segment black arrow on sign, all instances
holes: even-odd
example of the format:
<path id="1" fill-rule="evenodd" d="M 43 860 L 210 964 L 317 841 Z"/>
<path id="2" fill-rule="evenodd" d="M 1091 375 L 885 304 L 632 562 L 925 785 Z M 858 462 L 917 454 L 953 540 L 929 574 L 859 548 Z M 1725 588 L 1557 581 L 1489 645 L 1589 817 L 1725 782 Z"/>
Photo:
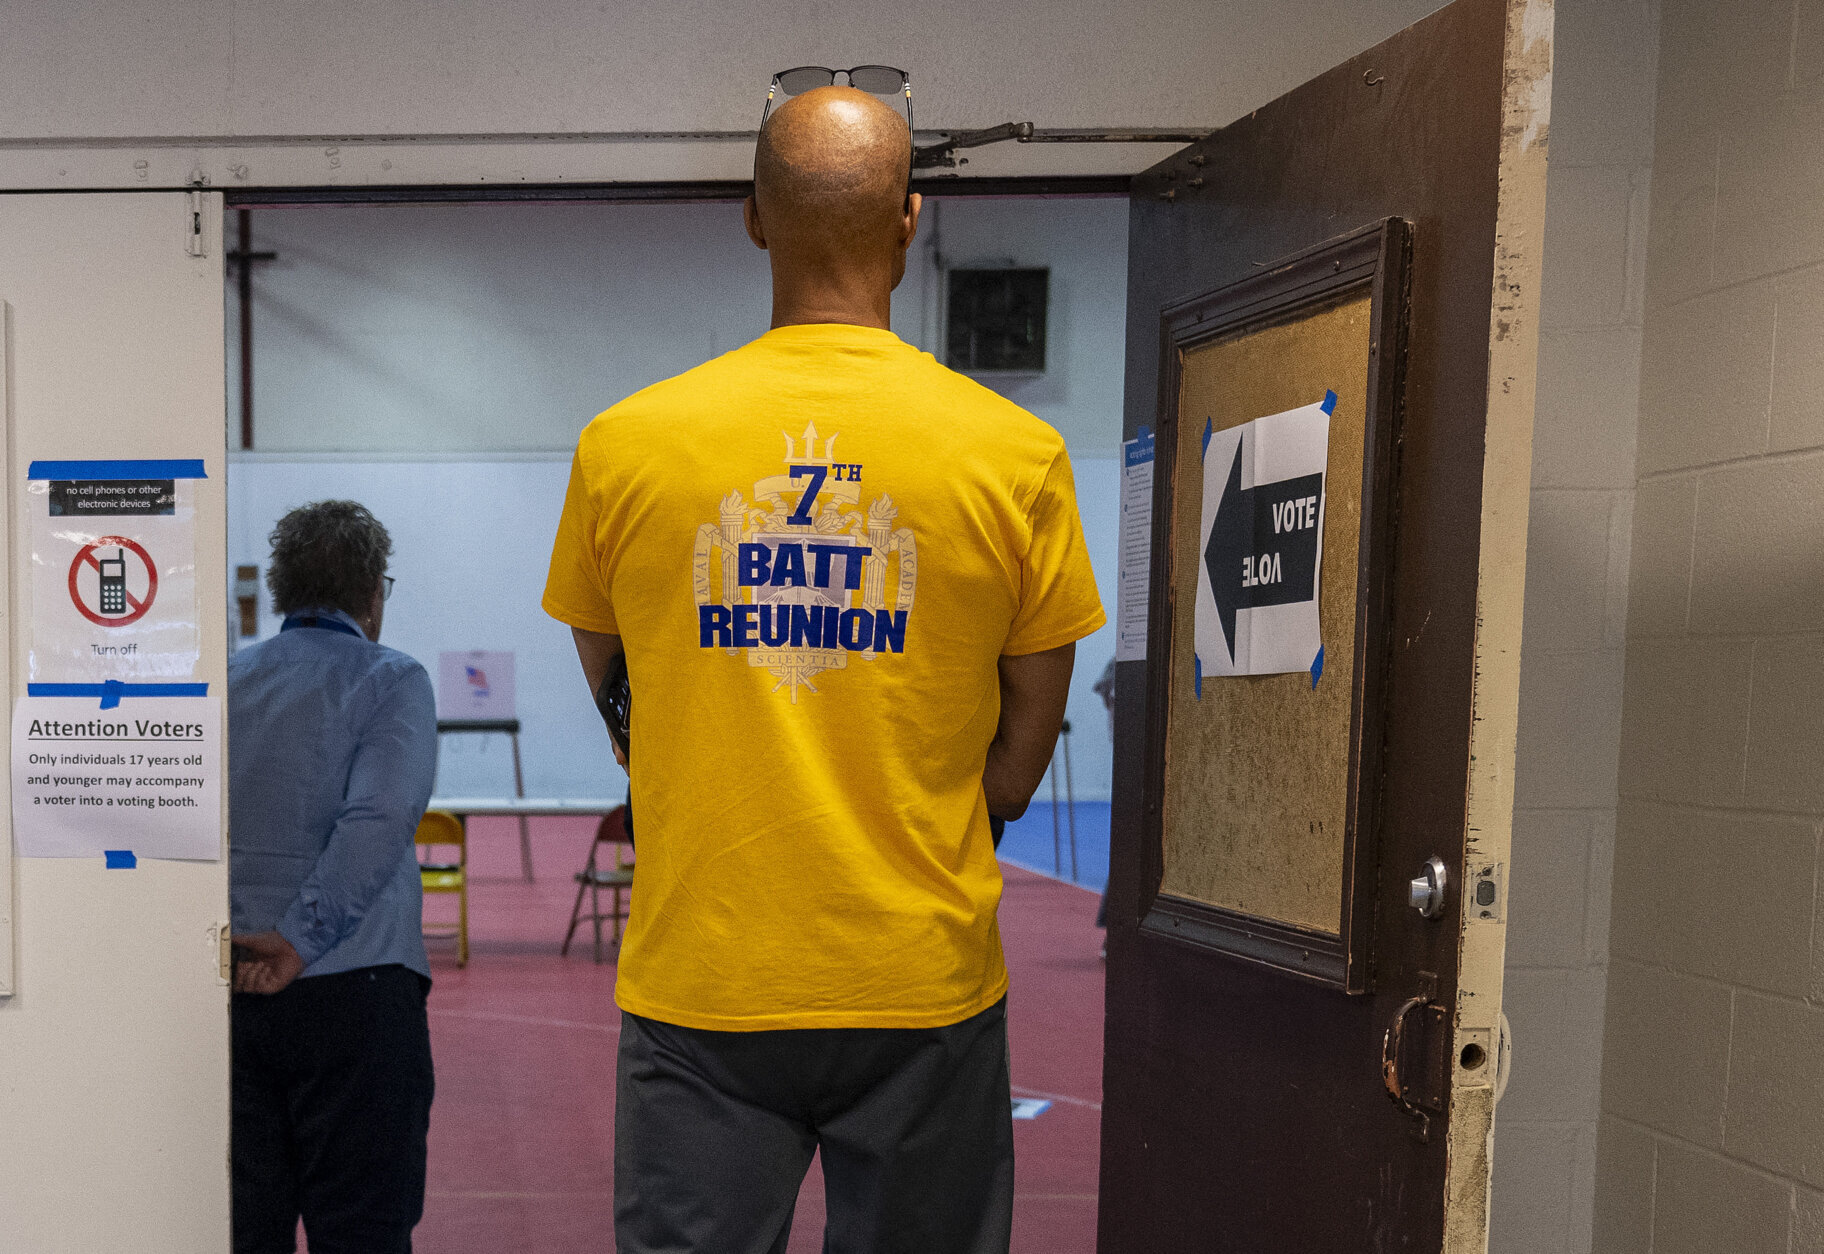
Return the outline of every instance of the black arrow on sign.
<path id="1" fill-rule="evenodd" d="M 1315 596 L 1319 531 L 1317 524 L 1324 476 L 1321 472 L 1241 489 L 1241 450 L 1239 440 L 1204 555 L 1214 598 L 1232 663 L 1237 610 L 1309 601 Z"/>

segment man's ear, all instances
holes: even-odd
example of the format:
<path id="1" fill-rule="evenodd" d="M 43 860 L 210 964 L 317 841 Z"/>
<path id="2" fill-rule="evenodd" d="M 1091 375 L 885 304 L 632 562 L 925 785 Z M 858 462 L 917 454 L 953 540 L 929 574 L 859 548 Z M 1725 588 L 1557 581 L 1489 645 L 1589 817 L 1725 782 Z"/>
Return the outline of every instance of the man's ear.
<path id="1" fill-rule="evenodd" d="M 902 221 L 900 245 L 901 250 L 908 249 L 916 235 L 918 223 L 922 209 L 922 195 L 918 193 L 910 193 L 907 198 L 905 210 Z"/>
<path id="2" fill-rule="evenodd" d="M 765 237 L 755 195 L 750 195 L 743 201 L 743 216 L 745 229 L 749 237 L 758 248 L 766 250 L 768 246 Z"/>

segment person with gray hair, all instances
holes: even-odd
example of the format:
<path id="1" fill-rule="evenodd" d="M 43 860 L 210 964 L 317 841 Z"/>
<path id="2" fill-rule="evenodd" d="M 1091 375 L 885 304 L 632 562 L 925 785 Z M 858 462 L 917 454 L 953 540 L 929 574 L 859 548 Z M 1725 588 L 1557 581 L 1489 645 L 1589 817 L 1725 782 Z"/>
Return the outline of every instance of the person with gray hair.
<path id="1" fill-rule="evenodd" d="M 230 874 L 236 964 L 231 1008 L 233 1229 L 235 1254 L 291 1252 L 301 1217 L 311 1249 L 326 1254 L 407 1254 L 423 1208 L 427 1132 L 434 1085 L 426 1005 L 431 979 L 421 931 L 422 893 L 413 839 L 435 781 L 436 719 L 430 677 L 413 657 L 380 645 L 392 542 L 384 526 L 358 502 L 329 500 L 293 509 L 274 527 L 267 582 L 284 625 L 277 636 L 237 652 L 229 663 Z"/>

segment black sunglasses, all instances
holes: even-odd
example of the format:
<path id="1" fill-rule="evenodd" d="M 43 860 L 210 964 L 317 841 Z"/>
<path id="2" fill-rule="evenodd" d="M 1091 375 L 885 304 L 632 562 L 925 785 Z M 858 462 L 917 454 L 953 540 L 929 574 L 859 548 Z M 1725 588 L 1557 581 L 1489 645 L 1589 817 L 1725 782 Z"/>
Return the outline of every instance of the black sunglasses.
<path id="1" fill-rule="evenodd" d="M 776 95 L 793 96 L 818 88 L 834 85 L 838 75 L 847 76 L 849 86 L 874 95 L 903 95 L 906 107 L 909 131 L 912 125 L 912 110 L 909 74 L 904 70 L 882 65 L 864 65 L 845 70 L 816 66 L 805 66 L 779 71 L 771 79 L 761 122 L 763 127 Z"/>
<path id="2" fill-rule="evenodd" d="M 777 72 L 771 78 L 760 126 L 763 130 L 776 95 L 794 96 L 817 88 L 834 85 L 838 75 L 846 75 L 849 86 L 876 96 L 903 95 L 909 139 L 907 202 L 909 213 L 911 176 L 917 153 L 909 75 L 906 71 L 883 65 L 863 65 L 843 71 L 819 66 L 803 66 Z"/>

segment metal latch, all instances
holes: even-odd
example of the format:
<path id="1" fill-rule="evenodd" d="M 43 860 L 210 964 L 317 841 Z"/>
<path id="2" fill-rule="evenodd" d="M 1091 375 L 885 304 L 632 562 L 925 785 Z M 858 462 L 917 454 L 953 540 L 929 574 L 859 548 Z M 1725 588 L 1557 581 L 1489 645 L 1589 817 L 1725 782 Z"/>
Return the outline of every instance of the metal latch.
<path id="1" fill-rule="evenodd" d="M 186 196 L 185 217 L 185 234 L 186 254 L 192 257 L 204 257 L 208 255 L 205 228 L 205 206 L 203 192 L 192 189 Z"/>
<path id="2" fill-rule="evenodd" d="M 1412 879 L 1409 885 L 1409 904 L 1427 919 L 1437 918 L 1443 913 L 1446 889 L 1448 884 L 1448 869 L 1440 858 L 1433 856 L 1426 861 L 1419 876 Z"/>

